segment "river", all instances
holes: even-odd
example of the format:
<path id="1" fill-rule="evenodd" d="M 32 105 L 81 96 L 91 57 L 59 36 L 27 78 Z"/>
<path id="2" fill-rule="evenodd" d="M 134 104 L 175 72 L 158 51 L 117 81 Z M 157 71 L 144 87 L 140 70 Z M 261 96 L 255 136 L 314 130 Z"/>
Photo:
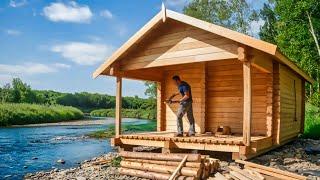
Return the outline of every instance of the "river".
<path id="1" fill-rule="evenodd" d="M 115 121 L 111 118 L 107 118 L 103 124 L 99 123 L 95 124 L 77 125 L 73 124 L 69 125 L 22 127 L 0 128 L 0 179 L 22 179 L 26 173 L 35 172 L 45 170 L 50 170 L 54 168 L 68 168 L 78 166 L 80 162 L 101 155 L 101 154 L 113 151 L 109 144 L 109 140 L 102 140 L 87 138 L 85 135 L 92 132 L 105 129 Z M 131 119 L 123 119 L 123 123 L 138 124 L 142 124 L 147 123 L 147 120 Z M 65 160 L 66 164 L 62 164 L 55 162 L 60 159 Z"/>

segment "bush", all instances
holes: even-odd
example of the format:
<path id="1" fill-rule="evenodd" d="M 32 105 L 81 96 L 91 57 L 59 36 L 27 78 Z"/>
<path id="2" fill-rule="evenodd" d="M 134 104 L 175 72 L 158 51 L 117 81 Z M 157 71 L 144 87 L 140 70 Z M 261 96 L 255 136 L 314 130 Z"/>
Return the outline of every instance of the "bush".
<path id="1" fill-rule="evenodd" d="M 122 109 L 122 117 L 126 118 L 130 118 L 147 119 L 152 120 L 156 119 L 156 112 L 155 110 L 139 109 Z M 115 109 L 99 109 L 91 112 L 90 115 L 96 117 L 115 117 Z"/>
<path id="2" fill-rule="evenodd" d="M 29 104 L 21 103 L 22 104 L 14 103 L 0 103 L 0 126 L 19 125 L 29 124 L 42 123 L 49 123 L 65 121 L 82 119 L 84 117 L 82 111 L 76 108 L 67 106 L 55 105 L 50 106 L 44 105 Z"/>
<path id="3" fill-rule="evenodd" d="M 320 139 L 320 108 L 316 106 L 312 105 L 308 103 L 307 105 L 306 103 L 306 108 L 305 125 L 304 133 L 303 137 L 308 138 L 316 139 Z"/>

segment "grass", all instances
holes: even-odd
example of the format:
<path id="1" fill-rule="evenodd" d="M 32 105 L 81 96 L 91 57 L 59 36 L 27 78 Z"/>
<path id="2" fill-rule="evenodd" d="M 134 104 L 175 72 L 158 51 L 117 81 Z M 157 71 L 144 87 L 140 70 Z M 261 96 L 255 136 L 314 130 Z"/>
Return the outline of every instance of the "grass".
<path id="1" fill-rule="evenodd" d="M 156 112 L 155 110 L 137 109 L 122 109 L 122 117 L 126 118 L 130 118 L 147 119 L 156 119 Z M 98 117 L 115 117 L 115 109 L 99 109 L 97 110 L 93 110 L 90 114 L 91 116 Z"/>
<path id="2" fill-rule="evenodd" d="M 129 133 L 140 132 L 151 131 L 155 131 L 156 129 L 156 121 L 152 120 L 145 124 L 136 125 L 124 124 L 122 126 L 122 133 Z M 109 138 L 114 137 L 115 133 L 115 129 L 114 125 L 110 126 L 109 126 L 107 130 L 102 130 L 98 131 L 88 134 L 89 137 L 94 138 L 100 138 L 104 139 L 105 138 Z"/>
<path id="3" fill-rule="evenodd" d="M 308 103 L 307 102 L 306 106 L 305 127 L 303 137 L 305 138 L 320 139 L 320 107 L 317 107 Z"/>
<path id="4" fill-rule="evenodd" d="M 53 106 L 41 105 L 22 103 L 0 103 L 0 126 L 21 125 L 27 124 L 46 123 L 51 123 L 56 122 L 76 120 L 84 118 L 82 111 L 76 108 L 68 106 L 54 105 Z"/>

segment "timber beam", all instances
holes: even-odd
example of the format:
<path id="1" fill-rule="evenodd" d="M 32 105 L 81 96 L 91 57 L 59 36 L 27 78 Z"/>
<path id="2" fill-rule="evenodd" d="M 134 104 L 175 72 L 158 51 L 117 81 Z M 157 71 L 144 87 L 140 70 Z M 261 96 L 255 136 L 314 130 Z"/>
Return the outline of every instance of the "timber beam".
<path id="1" fill-rule="evenodd" d="M 242 63 L 243 61 L 243 142 L 245 146 L 250 146 L 251 140 L 251 134 L 252 114 L 252 78 L 251 73 L 252 75 L 251 62 L 251 57 L 248 52 L 248 48 L 241 46 L 239 47 L 238 48 L 238 58 Z"/>

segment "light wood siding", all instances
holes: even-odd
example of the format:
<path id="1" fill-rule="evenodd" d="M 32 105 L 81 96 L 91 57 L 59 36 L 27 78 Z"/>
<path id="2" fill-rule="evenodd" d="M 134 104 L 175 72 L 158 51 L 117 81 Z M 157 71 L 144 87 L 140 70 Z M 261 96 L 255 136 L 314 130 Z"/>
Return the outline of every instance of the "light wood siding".
<path id="1" fill-rule="evenodd" d="M 136 48 L 127 54 L 120 62 L 122 70 L 128 70 L 146 68 L 169 65 L 180 64 L 181 62 L 186 63 L 198 62 L 215 60 L 237 58 L 237 44 L 233 41 L 189 25 L 168 20 L 168 25 L 162 26 L 152 31 L 150 35 L 146 37 L 144 41 L 139 43 Z"/>
<path id="2" fill-rule="evenodd" d="M 280 142 L 285 141 L 293 137 L 297 136 L 300 131 L 301 121 L 301 115 L 302 109 L 301 104 L 302 98 L 301 93 L 302 95 L 302 82 L 299 76 L 294 73 L 287 67 L 283 65 L 280 65 L 280 120 L 281 118 L 280 125 Z"/>
<path id="3" fill-rule="evenodd" d="M 216 128 L 220 125 L 230 126 L 233 133 L 242 134 L 243 123 L 243 74 L 242 63 L 237 60 L 229 60 L 227 61 L 220 61 L 208 62 L 207 93 L 207 115 L 206 130 L 215 132 Z M 267 129 L 266 119 L 267 105 L 267 87 L 272 77 L 270 74 L 264 73 L 253 67 L 252 72 L 252 112 L 252 134 L 266 135 Z"/>
<path id="4" fill-rule="evenodd" d="M 201 104 L 206 100 L 202 98 L 203 94 L 203 77 L 205 73 L 203 64 L 199 63 L 197 64 L 183 65 L 179 66 L 175 66 L 171 68 L 169 66 L 165 72 L 165 98 L 167 99 L 174 93 L 179 92 L 175 84 L 171 78 L 175 75 L 179 75 L 182 80 L 190 84 L 192 90 L 193 102 L 193 110 L 195 121 L 196 132 L 204 132 L 203 128 L 204 124 L 203 108 L 206 108 Z M 177 131 L 176 121 L 177 117 L 176 118 L 176 113 L 178 109 L 179 104 L 166 104 L 166 130 L 171 131 Z M 184 131 L 187 132 L 189 128 L 189 124 L 186 116 L 183 116 Z M 174 99 L 180 100 L 181 96 L 179 96 Z"/>

